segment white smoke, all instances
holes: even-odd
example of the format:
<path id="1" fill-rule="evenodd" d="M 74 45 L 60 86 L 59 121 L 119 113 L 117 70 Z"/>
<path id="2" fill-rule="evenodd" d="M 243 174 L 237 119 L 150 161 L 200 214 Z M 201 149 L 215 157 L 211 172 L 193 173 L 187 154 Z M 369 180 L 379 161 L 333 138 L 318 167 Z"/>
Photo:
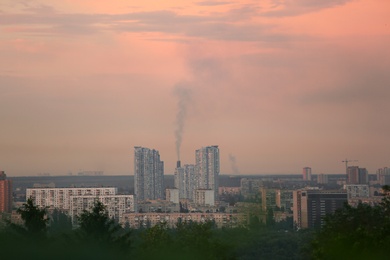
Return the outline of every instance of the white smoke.
<path id="1" fill-rule="evenodd" d="M 175 131 L 176 147 L 176 151 L 178 160 L 180 160 L 180 152 L 182 140 L 183 132 L 187 115 L 187 109 L 189 104 L 191 100 L 191 89 L 181 84 L 179 84 L 175 86 L 174 92 L 175 94 L 178 98 L 178 108 L 176 118 L 176 127 Z"/>
<path id="2" fill-rule="evenodd" d="M 230 154 L 229 155 L 229 159 L 233 173 L 233 174 L 238 175 L 240 174 L 240 172 L 237 166 L 236 159 L 234 155 Z"/>

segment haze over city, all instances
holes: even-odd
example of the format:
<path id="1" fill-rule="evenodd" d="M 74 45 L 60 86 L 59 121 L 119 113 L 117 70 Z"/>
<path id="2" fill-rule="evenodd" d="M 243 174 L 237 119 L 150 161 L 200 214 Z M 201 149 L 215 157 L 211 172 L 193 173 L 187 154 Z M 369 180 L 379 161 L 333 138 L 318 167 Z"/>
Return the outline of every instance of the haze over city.
<path id="1" fill-rule="evenodd" d="M 105 174 L 118 175 L 133 174 L 134 145 L 159 150 L 167 174 L 173 174 L 179 151 L 182 163 L 194 163 L 195 150 L 203 146 L 219 145 L 222 174 L 243 174 L 300 173 L 305 166 L 311 167 L 314 173 L 345 173 L 344 159 L 359 160 L 353 164 L 367 168 L 370 173 L 389 165 L 390 93 L 390 2 L 381 0 L 275 1 L 166 1 L 162 3 L 148 0 L 135 3 L 131 1 L 30 1 L 0 0 L 0 120 L 0 167 L 10 176 L 32 175 L 48 172 L 54 175 L 83 170 L 102 170 Z"/>

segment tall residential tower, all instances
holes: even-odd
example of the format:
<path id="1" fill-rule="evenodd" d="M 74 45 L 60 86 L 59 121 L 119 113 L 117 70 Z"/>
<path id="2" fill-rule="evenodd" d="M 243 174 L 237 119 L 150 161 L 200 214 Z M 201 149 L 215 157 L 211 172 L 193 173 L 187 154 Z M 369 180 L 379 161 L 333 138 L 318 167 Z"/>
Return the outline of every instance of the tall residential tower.
<path id="1" fill-rule="evenodd" d="M 179 189 L 179 195 L 180 199 L 186 199 L 193 200 L 194 192 L 196 185 L 195 170 L 195 166 L 191 164 L 187 164 L 182 167 L 180 167 L 180 165 L 175 169 L 174 182 L 176 188 Z"/>
<path id="2" fill-rule="evenodd" d="M 195 166 L 196 186 L 197 189 L 207 189 L 214 190 L 215 198 L 218 198 L 218 178 L 220 170 L 220 163 L 219 150 L 218 146 L 207 146 L 196 150 L 196 162 Z"/>
<path id="3" fill-rule="evenodd" d="M 134 149 L 134 188 L 137 201 L 148 200 L 163 199 L 163 191 L 164 187 L 163 182 L 164 166 L 163 161 L 160 160 L 160 156 L 158 151 L 142 147 L 135 146 Z"/>

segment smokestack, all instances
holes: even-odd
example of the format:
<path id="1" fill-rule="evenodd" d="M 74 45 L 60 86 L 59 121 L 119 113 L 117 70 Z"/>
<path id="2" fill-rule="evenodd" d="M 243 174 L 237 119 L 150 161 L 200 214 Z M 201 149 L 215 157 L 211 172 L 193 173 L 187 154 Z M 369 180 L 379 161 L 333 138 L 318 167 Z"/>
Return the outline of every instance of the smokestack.
<path id="1" fill-rule="evenodd" d="M 181 161 L 179 159 L 177 162 L 177 167 L 175 168 L 181 168 Z"/>

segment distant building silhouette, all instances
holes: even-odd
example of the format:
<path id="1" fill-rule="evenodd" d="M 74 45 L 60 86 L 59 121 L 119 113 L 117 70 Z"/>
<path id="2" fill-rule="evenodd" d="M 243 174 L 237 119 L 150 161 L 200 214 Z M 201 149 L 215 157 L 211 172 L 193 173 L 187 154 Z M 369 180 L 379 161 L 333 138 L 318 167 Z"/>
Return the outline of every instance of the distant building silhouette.
<path id="1" fill-rule="evenodd" d="M 134 188 L 137 201 L 163 199 L 164 195 L 164 187 L 163 183 L 164 167 L 163 161 L 160 160 L 160 156 L 158 151 L 152 149 L 141 147 L 136 146 L 134 149 Z"/>
<path id="2" fill-rule="evenodd" d="M 317 183 L 320 184 L 328 184 L 328 175 L 322 173 L 318 175 L 317 178 Z"/>
<path id="3" fill-rule="evenodd" d="M 306 181 L 311 181 L 311 177 L 312 173 L 311 172 L 311 168 L 309 167 L 304 167 L 302 171 L 303 180 Z"/>
<path id="4" fill-rule="evenodd" d="M 0 213 L 4 212 L 9 213 L 13 212 L 12 211 L 12 200 L 13 202 L 12 193 L 12 181 L 7 179 L 6 175 L 4 171 L 0 171 Z"/>
<path id="5" fill-rule="evenodd" d="M 378 180 L 380 185 L 382 186 L 386 185 L 390 185 L 390 168 L 386 167 L 385 167 L 377 170 L 377 180 Z"/>

